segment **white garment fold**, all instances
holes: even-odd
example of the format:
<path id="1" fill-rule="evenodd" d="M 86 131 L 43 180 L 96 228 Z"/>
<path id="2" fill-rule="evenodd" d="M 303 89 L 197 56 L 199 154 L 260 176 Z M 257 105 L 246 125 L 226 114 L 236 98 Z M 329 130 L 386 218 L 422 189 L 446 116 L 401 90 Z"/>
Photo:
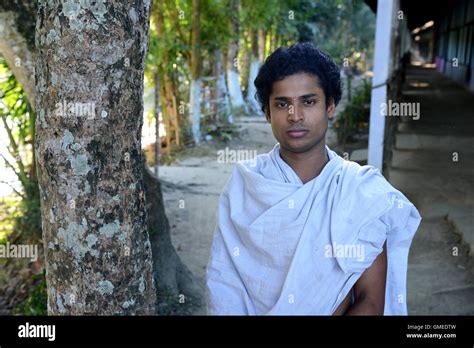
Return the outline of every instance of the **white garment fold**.
<path id="1" fill-rule="evenodd" d="M 207 269 L 207 297 L 208 315 L 331 315 L 336 309 L 362 274 L 381 252 L 386 241 L 388 261 L 384 315 L 406 315 L 406 284 L 408 253 L 411 242 L 421 220 L 418 211 L 406 197 L 387 182 L 378 169 L 344 160 L 326 146 L 329 161 L 317 177 L 304 185 L 290 166 L 280 158 L 279 143 L 267 154 L 257 156 L 256 161 L 238 162 L 219 199 L 218 220 L 212 243 L 211 254 Z"/>

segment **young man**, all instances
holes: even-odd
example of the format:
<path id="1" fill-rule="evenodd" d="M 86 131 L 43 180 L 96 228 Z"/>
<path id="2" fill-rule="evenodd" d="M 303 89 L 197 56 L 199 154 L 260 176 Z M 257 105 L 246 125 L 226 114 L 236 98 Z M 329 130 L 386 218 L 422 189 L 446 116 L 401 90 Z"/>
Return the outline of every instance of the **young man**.
<path id="1" fill-rule="evenodd" d="M 249 315 L 401 315 L 406 314 L 406 281 L 408 252 L 412 239 L 421 220 L 419 213 L 403 194 L 391 186 L 376 168 L 344 160 L 324 144 L 329 119 L 333 117 L 341 95 L 341 85 L 339 69 L 327 55 L 308 43 L 299 43 L 287 48 L 279 48 L 267 58 L 255 81 L 259 101 L 278 143 L 268 154 L 258 156 L 256 161 L 240 162 L 236 166 L 220 197 L 217 222 L 207 273 L 207 292 L 208 314 Z"/>

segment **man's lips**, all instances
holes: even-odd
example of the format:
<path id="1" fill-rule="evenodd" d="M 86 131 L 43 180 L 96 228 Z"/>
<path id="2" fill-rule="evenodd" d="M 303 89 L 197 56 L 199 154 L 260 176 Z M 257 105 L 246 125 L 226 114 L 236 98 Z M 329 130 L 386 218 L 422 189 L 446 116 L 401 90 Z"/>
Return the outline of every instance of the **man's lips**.
<path id="1" fill-rule="evenodd" d="M 287 131 L 287 133 L 290 137 L 295 138 L 300 138 L 304 136 L 308 133 L 308 130 L 306 129 L 291 129 Z"/>

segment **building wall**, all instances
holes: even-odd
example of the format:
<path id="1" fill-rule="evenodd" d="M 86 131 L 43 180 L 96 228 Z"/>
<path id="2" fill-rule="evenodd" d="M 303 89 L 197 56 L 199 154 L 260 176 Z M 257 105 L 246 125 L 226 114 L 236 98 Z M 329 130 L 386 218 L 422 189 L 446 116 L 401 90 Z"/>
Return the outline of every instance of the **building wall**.
<path id="1" fill-rule="evenodd" d="M 438 26 L 436 44 L 435 61 L 437 69 L 454 80 L 466 86 L 474 92 L 474 1 L 466 0 L 462 0 L 442 19 Z"/>

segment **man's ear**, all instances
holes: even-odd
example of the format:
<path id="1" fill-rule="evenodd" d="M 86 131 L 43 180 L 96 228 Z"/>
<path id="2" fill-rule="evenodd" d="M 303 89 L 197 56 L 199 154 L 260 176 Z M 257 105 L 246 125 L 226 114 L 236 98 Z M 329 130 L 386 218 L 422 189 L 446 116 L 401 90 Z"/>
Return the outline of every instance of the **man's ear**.
<path id="1" fill-rule="evenodd" d="M 268 123 L 271 123 L 271 119 L 268 105 L 267 107 L 265 107 L 264 111 L 266 119 Z"/>
<path id="2" fill-rule="evenodd" d="M 329 102 L 327 108 L 327 114 L 329 119 L 332 119 L 335 115 L 335 111 L 336 107 L 334 99 L 331 97 L 329 100 Z"/>

